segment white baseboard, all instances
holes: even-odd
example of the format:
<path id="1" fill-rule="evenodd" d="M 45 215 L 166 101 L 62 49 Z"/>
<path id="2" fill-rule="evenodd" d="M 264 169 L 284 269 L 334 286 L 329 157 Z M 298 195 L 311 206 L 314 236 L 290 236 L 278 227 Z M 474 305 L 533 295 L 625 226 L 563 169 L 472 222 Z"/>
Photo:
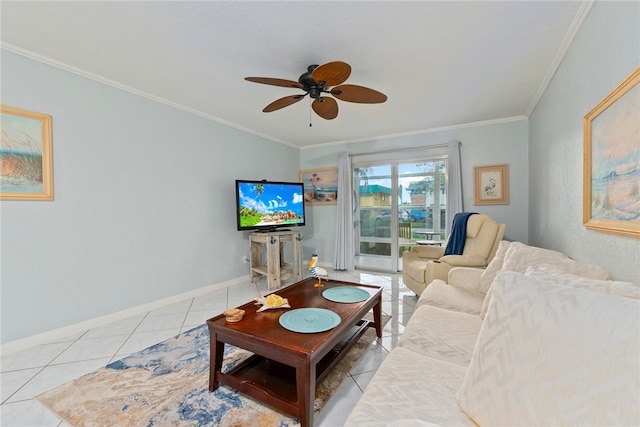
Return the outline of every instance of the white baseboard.
<path id="1" fill-rule="evenodd" d="M 142 314 L 167 305 L 206 294 L 213 291 L 249 281 L 251 276 L 247 275 L 216 284 L 210 285 L 187 292 L 130 308 L 120 311 L 59 328 L 48 331 L 0 345 L 0 355 L 5 355 L 40 345 L 49 343 L 60 339 L 127 318 Z"/>

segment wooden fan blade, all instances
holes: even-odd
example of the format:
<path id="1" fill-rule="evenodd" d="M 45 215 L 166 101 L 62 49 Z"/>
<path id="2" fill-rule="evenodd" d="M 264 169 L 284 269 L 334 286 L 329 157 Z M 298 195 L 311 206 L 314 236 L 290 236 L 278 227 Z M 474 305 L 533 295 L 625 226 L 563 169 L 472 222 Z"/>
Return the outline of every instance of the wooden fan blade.
<path id="1" fill-rule="evenodd" d="M 262 112 L 270 112 L 275 111 L 298 102 L 304 98 L 306 94 L 302 95 L 294 95 L 281 98 L 273 102 L 264 108 Z"/>
<path id="2" fill-rule="evenodd" d="M 298 88 L 303 89 L 303 85 L 298 82 L 292 80 L 280 79 L 276 78 L 256 77 L 245 77 L 245 80 L 252 82 L 283 87 L 287 87 Z"/>
<path id="3" fill-rule="evenodd" d="M 346 84 L 335 87 L 331 90 L 331 94 L 337 98 L 343 101 L 358 103 L 382 103 L 387 100 L 387 96 L 380 92 L 366 87 L 355 85 Z"/>
<path id="4" fill-rule="evenodd" d="M 312 104 L 313 110 L 321 117 L 327 120 L 331 120 L 337 117 L 338 113 L 338 107 L 337 103 L 333 98 L 327 97 L 321 97 L 314 100 Z"/>
<path id="5" fill-rule="evenodd" d="M 351 68 L 349 64 L 339 61 L 331 62 L 319 66 L 313 70 L 312 75 L 313 80 L 318 83 L 325 82 L 326 86 L 333 86 L 341 84 L 348 78 L 351 72 Z"/>

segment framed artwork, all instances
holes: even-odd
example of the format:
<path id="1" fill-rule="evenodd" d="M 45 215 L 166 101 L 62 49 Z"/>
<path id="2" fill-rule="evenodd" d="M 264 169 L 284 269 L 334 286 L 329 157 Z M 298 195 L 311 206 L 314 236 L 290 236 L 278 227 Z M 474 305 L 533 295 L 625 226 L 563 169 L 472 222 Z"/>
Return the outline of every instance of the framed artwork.
<path id="1" fill-rule="evenodd" d="M 508 172 L 508 164 L 501 165 L 479 166 L 474 168 L 474 205 L 490 205 L 509 204 Z"/>
<path id="2" fill-rule="evenodd" d="M 337 199 L 338 195 L 337 186 L 338 168 L 325 168 L 321 169 L 300 170 L 300 180 L 304 185 L 304 199 L 307 204 L 312 205 L 333 205 L 337 204 Z"/>
<path id="3" fill-rule="evenodd" d="M 583 223 L 587 229 L 640 238 L 640 119 L 640 68 L 638 68 L 583 118 L 584 163 L 583 168 Z"/>
<path id="4" fill-rule="evenodd" d="M 0 127 L 2 131 L 2 136 L 0 148 L 0 200 L 33 200 L 48 201 L 53 200 L 52 150 L 51 134 L 52 119 L 50 115 L 21 109 L 0 104 Z"/>

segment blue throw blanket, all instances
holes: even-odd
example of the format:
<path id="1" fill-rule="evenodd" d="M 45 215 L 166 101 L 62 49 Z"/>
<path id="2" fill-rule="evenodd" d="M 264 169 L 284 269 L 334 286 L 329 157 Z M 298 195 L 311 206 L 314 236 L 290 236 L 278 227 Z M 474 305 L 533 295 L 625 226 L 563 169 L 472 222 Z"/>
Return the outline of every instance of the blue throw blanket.
<path id="1" fill-rule="evenodd" d="M 467 222 L 470 216 L 477 213 L 469 212 L 462 212 L 455 214 L 453 219 L 452 230 L 445 251 L 444 255 L 460 255 L 463 253 L 466 237 Z"/>

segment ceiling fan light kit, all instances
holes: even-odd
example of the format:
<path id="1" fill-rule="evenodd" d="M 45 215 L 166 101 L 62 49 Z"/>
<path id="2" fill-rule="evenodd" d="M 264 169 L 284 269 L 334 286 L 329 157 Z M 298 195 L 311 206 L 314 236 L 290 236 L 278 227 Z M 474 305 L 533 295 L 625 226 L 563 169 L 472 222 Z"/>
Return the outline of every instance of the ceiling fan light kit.
<path id="1" fill-rule="evenodd" d="M 297 81 L 276 78 L 258 77 L 246 77 L 245 80 L 252 82 L 283 87 L 302 89 L 306 93 L 283 97 L 271 103 L 264 108 L 262 112 L 270 112 L 275 111 L 298 102 L 308 95 L 313 99 L 312 106 L 313 111 L 324 119 L 329 120 L 336 118 L 338 114 L 338 105 L 335 99 L 322 94 L 328 94 L 342 101 L 371 104 L 384 102 L 388 99 L 383 93 L 363 86 L 348 84 L 343 84 L 351 74 L 351 65 L 341 61 L 335 61 L 320 65 L 310 65 L 305 73 L 301 75 Z"/>

